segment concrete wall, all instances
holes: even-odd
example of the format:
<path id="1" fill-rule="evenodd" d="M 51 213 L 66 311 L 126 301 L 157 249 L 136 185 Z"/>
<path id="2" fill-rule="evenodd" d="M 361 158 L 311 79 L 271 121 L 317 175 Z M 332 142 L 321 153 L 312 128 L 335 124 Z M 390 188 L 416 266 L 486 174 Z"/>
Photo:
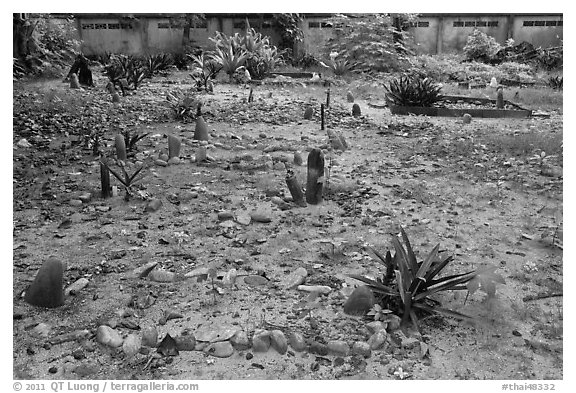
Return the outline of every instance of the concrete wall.
<path id="1" fill-rule="evenodd" d="M 563 39 L 563 17 L 557 17 L 527 16 L 515 18 L 513 25 L 513 36 L 516 42 L 528 41 L 536 47 L 549 47 L 560 46 Z M 544 21 L 544 26 L 539 26 L 543 23 Z M 556 22 L 554 27 L 552 22 Z M 529 26 L 524 26 L 525 22 Z"/>
<path id="2" fill-rule="evenodd" d="M 297 46 L 296 52 L 300 54 L 309 53 L 318 56 L 325 52 L 325 46 L 327 42 L 333 35 L 333 27 L 331 24 L 327 24 L 326 18 L 313 17 L 311 18 L 306 18 L 302 21 L 301 26 L 303 32 L 304 38 L 303 42 L 298 43 Z"/>
<path id="3" fill-rule="evenodd" d="M 109 18 L 102 18 L 100 19 L 81 19 L 78 21 L 80 38 L 83 42 L 82 47 L 83 52 L 88 55 L 109 52 L 114 53 L 135 54 L 142 53 L 144 48 L 144 32 L 140 24 L 131 21 Z"/>

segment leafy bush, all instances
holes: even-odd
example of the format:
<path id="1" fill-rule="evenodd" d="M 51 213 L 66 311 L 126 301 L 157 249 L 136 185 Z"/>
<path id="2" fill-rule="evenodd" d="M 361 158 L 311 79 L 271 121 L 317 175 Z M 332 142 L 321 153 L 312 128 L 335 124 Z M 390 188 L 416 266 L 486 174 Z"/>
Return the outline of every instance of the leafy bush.
<path id="1" fill-rule="evenodd" d="M 388 309 L 402 317 L 402 325 L 406 326 L 410 320 L 417 329 L 420 316 L 438 314 L 459 319 L 472 319 L 467 315 L 441 307 L 440 302 L 430 297 L 440 292 L 452 290 L 468 290 L 469 295 L 480 289 L 485 292 L 491 297 L 495 295 L 496 283 L 505 283 L 504 279 L 495 272 L 496 267 L 491 265 L 485 265 L 473 271 L 440 277 L 441 273 L 453 259 L 453 256 L 440 256 L 438 243 L 422 262 L 418 262 L 407 235 L 402 228 L 401 233 L 404 244 L 395 236 L 392 240 L 395 252 L 394 256 L 388 251 L 385 256 L 375 250 L 371 249 L 386 269 L 385 276 L 376 280 L 353 274 L 349 276 L 366 283 L 375 294 L 379 295 L 382 309 Z"/>
<path id="2" fill-rule="evenodd" d="M 558 48 L 541 50 L 538 55 L 536 59 L 539 66 L 549 71 L 563 67 L 563 48 L 562 47 Z"/>
<path id="3" fill-rule="evenodd" d="M 190 94 L 186 94 L 180 91 L 174 91 L 167 93 L 166 98 L 168 105 L 174 116 L 175 120 L 183 120 L 189 118 L 194 118 L 199 102 L 194 95 Z"/>
<path id="4" fill-rule="evenodd" d="M 311 54 L 304 54 L 298 59 L 293 62 L 293 65 L 305 69 L 318 66 L 320 65 L 320 60 L 313 55 Z"/>
<path id="5" fill-rule="evenodd" d="M 170 54 L 162 53 L 160 54 L 150 55 L 146 58 L 146 62 L 145 64 L 147 73 L 147 77 L 150 78 L 155 74 L 160 71 L 165 71 L 174 64 L 174 60 Z"/>
<path id="6" fill-rule="evenodd" d="M 269 37 L 265 36 L 257 32 L 252 28 L 248 27 L 244 36 L 236 33 L 232 36 L 227 36 L 220 32 L 215 33 L 217 36 L 209 39 L 215 44 L 215 50 L 213 57 L 222 65 L 225 72 L 229 75 L 231 79 L 235 71 L 240 67 L 244 65 L 253 79 L 261 79 L 278 65 L 281 60 L 281 56 L 276 47 L 270 44 Z"/>
<path id="7" fill-rule="evenodd" d="M 429 107 L 442 98 L 441 92 L 441 87 L 427 78 L 422 78 L 417 75 L 410 76 L 403 75 L 398 78 L 391 80 L 388 86 L 385 86 L 386 92 L 386 99 L 395 105 L 404 106 L 412 106 Z"/>
<path id="8" fill-rule="evenodd" d="M 223 67 L 215 60 L 207 55 L 201 54 L 197 55 L 187 55 L 193 62 L 194 67 L 193 71 L 190 75 L 195 82 L 197 90 L 202 90 L 209 91 L 211 85 L 210 80 L 214 78 Z"/>
<path id="9" fill-rule="evenodd" d="M 485 62 L 489 62 L 496 54 L 501 49 L 501 45 L 496 41 L 494 37 L 490 36 L 478 29 L 474 29 L 474 31 L 468 36 L 466 44 L 463 49 L 464 54 L 468 60 L 473 60 Z"/>
<path id="10" fill-rule="evenodd" d="M 342 16 L 334 18 L 331 22 L 335 25 L 333 29 L 333 37 L 329 39 L 325 53 L 336 52 L 356 65 L 356 69 L 363 72 L 387 72 L 402 69 L 407 63 L 407 59 L 412 50 L 406 44 L 410 42 L 408 32 L 403 29 L 399 30 L 393 26 L 392 19 L 389 15 L 384 14 L 366 15 L 353 19 Z"/>
<path id="11" fill-rule="evenodd" d="M 561 90 L 563 89 L 563 77 L 561 76 L 553 76 L 548 79 L 548 85 L 554 89 Z"/>
<path id="12" fill-rule="evenodd" d="M 334 74 L 339 76 L 347 74 L 351 69 L 352 71 L 353 66 L 347 59 L 343 58 L 338 58 L 338 56 L 333 56 L 329 61 L 325 62 L 320 62 L 321 65 L 330 69 Z"/>

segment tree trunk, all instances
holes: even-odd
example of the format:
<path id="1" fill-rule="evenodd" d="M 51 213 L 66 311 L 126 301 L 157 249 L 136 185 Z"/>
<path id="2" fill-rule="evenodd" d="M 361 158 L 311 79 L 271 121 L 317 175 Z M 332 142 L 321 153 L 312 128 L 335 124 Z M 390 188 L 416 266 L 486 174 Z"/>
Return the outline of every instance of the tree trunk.
<path id="1" fill-rule="evenodd" d="M 320 148 L 315 148 L 308 154 L 307 188 L 306 186 L 306 201 L 310 204 L 316 205 L 322 202 L 322 198 L 324 182 L 324 156 Z"/>

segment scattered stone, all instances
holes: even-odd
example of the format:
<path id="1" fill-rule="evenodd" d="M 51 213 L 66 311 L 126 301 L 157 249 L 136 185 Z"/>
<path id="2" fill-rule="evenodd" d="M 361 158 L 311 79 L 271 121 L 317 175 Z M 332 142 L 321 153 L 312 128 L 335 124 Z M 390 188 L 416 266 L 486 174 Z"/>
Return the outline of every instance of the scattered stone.
<path id="1" fill-rule="evenodd" d="M 318 285 L 313 286 L 307 285 L 298 285 L 297 289 L 301 291 L 310 292 L 318 292 L 322 294 L 327 294 L 331 292 L 332 288 L 328 286 Z"/>
<path id="2" fill-rule="evenodd" d="M 369 287 L 365 286 L 360 286 L 354 290 L 344 304 L 344 312 L 349 315 L 357 316 L 361 316 L 366 314 L 375 304 L 375 299 L 373 294 Z"/>
<path id="3" fill-rule="evenodd" d="M 462 121 L 464 124 L 468 124 L 471 123 L 472 117 L 470 114 L 466 113 L 462 116 Z"/>
<path id="4" fill-rule="evenodd" d="M 34 280 L 26 291 L 24 299 L 27 303 L 37 306 L 51 308 L 62 306 L 64 302 L 63 280 L 64 264 L 56 258 L 52 257 L 43 263 Z"/>
<path id="5" fill-rule="evenodd" d="M 305 351 L 306 347 L 306 343 L 304 337 L 298 332 L 291 332 L 288 338 L 290 346 L 297 352 Z"/>
<path id="6" fill-rule="evenodd" d="M 254 352 L 267 352 L 271 344 L 270 341 L 270 332 L 266 330 L 260 329 L 256 329 L 253 336 L 252 341 L 252 348 Z"/>
<path id="7" fill-rule="evenodd" d="M 413 337 L 403 337 L 401 341 L 401 347 L 409 350 L 411 349 L 418 348 L 420 344 L 419 340 Z"/>
<path id="8" fill-rule="evenodd" d="M 238 330 L 235 335 L 230 338 L 230 341 L 233 347 L 238 350 L 245 350 L 250 348 L 251 346 L 247 333 L 243 330 Z"/>
<path id="9" fill-rule="evenodd" d="M 298 166 L 301 166 L 303 163 L 303 158 L 301 153 L 297 151 L 295 151 L 293 157 L 293 163 Z"/>
<path id="10" fill-rule="evenodd" d="M 376 350 L 381 349 L 386 341 L 387 337 L 387 333 L 385 329 L 381 329 L 372 334 L 372 336 L 368 339 L 367 343 L 369 344 L 371 350 Z"/>
<path id="11" fill-rule="evenodd" d="M 314 109 L 311 107 L 307 107 L 305 110 L 304 115 L 304 119 L 307 120 L 311 120 L 314 112 Z"/>
<path id="12" fill-rule="evenodd" d="M 114 329 L 106 325 L 102 325 L 98 327 L 96 334 L 96 341 L 101 344 L 111 347 L 116 348 L 122 346 L 123 340 L 119 333 Z"/>
<path id="13" fill-rule="evenodd" d="M 150 272 L 158 265 L 158 262 L 150 262 L 142 266 L 138 267 L 132 271 L 132 276 L 135 277 L 139 278 L 143 278 L 147 277 Z"/>
<path id="14" fill-rule="evenodd" d="M 148 279 L 152 281 L 159 282 L 174 282 L 176 279 L 176 274 L 167 270 L 163 269 L 153 269 L 148 275 Z"/>
<path id="15" fill-rule="evenodd" d="M 39 324 L 35 326 L 32 330 L 32 334 L 37 337 L 45 338 L 48 337 L 52 328 L 51 326 L 45 323 L 39 323 Z"/>
<path id="16" fill-rule="evenodd" d="M 171 157 L 167 162 L 167 164 L 172 165 L 176 165 L 180 164 L 181 160 L 180 157 Z"/>
<path id="17" fill-rule="evenodd" d="M 371 322 L 366 324 L 366 327 L 371 335 L 381 330 L 386 330 L 387 324 L 386 324 L 381 321 L 373 321 Z"/>
<path id="18" fill-rule="evenodd" d="M 230 357 L 234 353 L 234 349 L 229 341 L 219 342 L 213 343 L 204 349 L 204 352 L 216 357 L 225 358 Z"/>
<path id="19" fill-rule="evenodd" d="M 178 351 L 194 351 L 196 347 L 196 340 L 194 336 L 194 335 L 189 334 L 187 335 L 182 335 L 178 337 L 175 338 L 176 344 Z"/>
<path id="20" fill-rule="evenodd" d="M 50 367 L 50 369 L 49 367 L 48 372 L 52 374 L 56 374 L 58 372 L 58 368 L 54 366 Z"/>
<path id="21" fill-rule="evenodd" d="M 315 354 L 322 356 L 327 356 L 329 352 L 327 345 L 321 343 L 316 341 L 312 341 L 309 348 L 309 352 Z"/>
<path id="22" fill-rule="evenodd" d="M 304 283 L 308 273 L 306 269 L 302 267 L 300 267 L 291 273 L 283 280 L 281 285 L 285 289 L 292 289 Z"/>
<path id="23" fill-rule="evenodd" d="M 151 212 L 155 212 L 159 210 L 162 206 L 162 201 L 159 199 L 152 199 L 146 206 L 144 210 L 144 212 L 150 213 Z"/>
<path id="24" fill-rule="evenodd" d="M 347 342 L 346 342 L 342 340 L 331 340 L 327 342 L 327 347 L 328 349 L 330 354 L 338 356 L 343 356 L 343 357 L 347 356 L 350 352 L 350 347 Z"/>
<path id="25" fill-rule="evenodd" d="M 135 354 L 139 352 L 142 345 L 141 338 L 138 336 L 134 334 L 129 334 L 124 341 L 122 345 L 122 349 L 125 354 L 129 357 L 131 357 L 135 355 Z"/>
<path id="26" fill-rule="evenodd" d="M 268 214 L 264 212 L 254 212 L 250 214 L 251 220 L 255 222 L 266 223 L 270 223 L 272 220 L 269 214 Z"/>
<path id="27" fill-rule="evenodd" d="M 168 165 L 167 161 L 161 159 L 157 159 L 153 162 L 158 166 L 160 166 L 164 167 Z"/>
<path id="28" fill-rule="evenodd" d="M 221 221 L 232 220 L 234 219 L 234 215 L 232 212 L 228 211 L 223 211 L 225 212 L 219 212 L 217 216 L 218 220 Z"/>
<path id="29" fill-rule="evenodd" d="M 17 146 L 23 148 L 27 148 L 33 146 L 24 138 L 22 139 L 21 139 L 17 142 Z"/>
<path id="30" fill-rule="evenodd" d="M 401 318 L 396 315 L 393 314 L 388 316 L 388 319 L 387 324 L 388 322 L 387 331 L 388 333 L 395 331 L 399 329 L 401 325 Z"/>
<path id="31" fill-rule="evenodd" d="M 80 278 L 73 283 L 68 287 L 66 288 L 65 293 L 66 296 L 73 295 L 75 295 L 89 284 L 89 280 L 85 278 Z"/>
<path id="32" fill-rule="evenodd" d="M 347 94 L 347 100 L 349 103 L 353 103 L 354 101 L 354 97 L 351 91 L 348 91 Z"/>
<path id="33" fill-rule="evenodd" d="M 224 341 L 228 340 L 236 334 L 240 329 L 240 328 L 232 326 L 223 325 L 219 326 L 209 325 L 205 325 L 198 329 L 195 333 L 195 337 L 197 341 L 209 342 L 212 343 L 220 341 Z"/>
<path id="34" fill-rule="evenodd" d="M 231 287 L 235 284 L 238 273 L 236 269 L 234 267 L 224 274 L 222 281 L 222 284 L 227 287 Z"/>
<path id="35" fill-rule="evenodd" d="M 236 222 L 242 225 L 246 226 L 250 224 L 251 220 L 252 220 L 250 215 L 245 213 L 241 213 L 236 216 Z"/>
<path id="36" fill-rule="evenodd" d="M 205 267 L 198 267 L 189 272 L 184 275 L 185 278 L 189 278 L 201 276 L 206 275 L 208 274 L 209 268 Z"/>
<path id="37" fill-rule="evenodd" d="M 357 354 L 362 356 L 365 358 L 369 358 L 371 355 L 371 350 L 370 345 L 366 342 L 359 341 L 355 341 L 352 347 L 351 352 L 353 354 Z"/>
<path id="38" fill-rule="evenodd" d="M 86 354 L 80 347 L 72 352 L 72 356 L 73 356 L 75 360 L 81 360 L 86 358 Z"/>
<path id="39" fill-rule="evenodd" d="M 245 276 L 243 281 L 246 285 L 253 286 L 260 286 L 267 285 L 269 281 L 264 277 L 260 275 L 247 275 L 249 276 Z"/>
<path id="40" fill-rule="evenodd" d="M 183 318 L 183 314 L 173 310 L 164 310 L 163 316 L 161 318 L 159 322 L 160 325 L 165 325 L 169 320 Z"/>
<path id="41" fill-rule="evenodd" d="M 267 135 L 264 133 L 259 133 L 259 138 L 263 139 L 267 138 Z"/>
<path id="42" fill-rule="evenodd" d="M 156 347 L 158 343 L 158 333 L 156 327 L 152 326 L 150 326 L 142 329 L 142 336 L 141 343 L 143 346 L 152 347 Z"/>
<path id="43" fill-rule="evenodd" d="M 69 204 L 74 207 L 78 207 L 82 206 L 83 202 L 81 200 L 77 199 L 71 199 L 70 201 L 69 199 Z"/>
<path id="44" fill-rule="evenodd" d="M 164 153 L 162 153 L 159 155 L 159 159 L 163 161 L 167 162 L 169 158 L 168 154 Z"/>
<path id="45" fill-rule="evenodd" d="M 361 111 L 360 106 L 356 103 L 355 103 L 352 108 L 352 115 L 355 117 L 357 117 L 361 115 Z"/>
<path id="46" fill-rule="evenodd" d="M 276 162 L 275 164 L 274 162 L 273 169 L 276 170 L 285 170 L 286 168 L 284 163 L 282 162 Z"/>
<path id="47" fill-rule="evenodd" d="M 288 345 L 288 341 L 285 336 L 283 332 L 279 330 L 272 330 L 270 333 L 270 339 L 272 348 L 274 348 L 277 352 L 281 354 L 285 354 L 287 351 Z"/>
<path id="48" fill-rule="evenodd" d="M 83 203 L 87 203 L 90 202 L 91 198 L 92 198 L 92 194 L 90 193 L 86 193 L 82 194 L 78 197 Z"/>

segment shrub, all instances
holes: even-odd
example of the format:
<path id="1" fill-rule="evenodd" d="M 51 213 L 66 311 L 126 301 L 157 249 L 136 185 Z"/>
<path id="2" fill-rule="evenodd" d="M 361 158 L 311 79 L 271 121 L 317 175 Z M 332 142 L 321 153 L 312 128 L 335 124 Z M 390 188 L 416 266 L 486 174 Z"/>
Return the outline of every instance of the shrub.
<path id="1" fill-rule="evenodd" d="M 474 31 L 468 36 L 466 44 L 463 49 L 464 54 L 468 60 L 475 60 L 485 62 L 489 62 L 501 48 L 501 45 L 496 41 L 494 37 L 490 36 L 478 29 L 474 29 Z"/>
<path id="2" fill-rule="evenodd" d="M 367 284 L 373 292 L 380 296 L 382 308 L 390 310 L 403 318 L 401 324 L 405 326 L 411 321 L 417 329 L 419 318 L 425 315 L 439 314 L 460 319 L 472 319 L 467 315 L 441 307 L 440 302 L 430 297 L 440 292 L 452 290 L 468 290 L 469 295 L 480 289 L 487 293 L 490 298 L 495 295 L 496 283 L 505 283 L 504 279 L 495 272 L 496 267 L 491 265 L 485 265 L 475 270 L 463 273 L 439 277 L 443 271 L 453 259 L 453 256 L 440 256 L 438 243 L 422 262 L 418 262 L 407 235 L 402 228 L 401 233 L 404 246 L 396 236 L 392 239 L 395 252 L 394 257 L 389 251 L 384 255 L 375 250 L 371 249 L 378 259 L 387 268 L 384 276 L 375 280 L 355 274 L 350 276 Z"/>
<path id="3" fill-rule="evenodd" d="M 200 54 L 198 55 L 188 55 L 188 58 L 192 60 L 194 68 L 192 73 L 190 75 L 195 82 L 197 90 L 201 90 L 210 91 L 210 79 L 213 79 L 223 67 L 217 61 L 209 57 L 209 55 Z"/>
<path id="4" fill-rule="evenodd" d="M 414 106 L 429 107 L 442 98 L 441 92 L 441 87 L 427 78 L 422 78 L 417 75 L 409 76 L 404 74 L 399 78 L 393 79 L 386 88 L 386 99 L 395 105 L 404 106 Z"/>

